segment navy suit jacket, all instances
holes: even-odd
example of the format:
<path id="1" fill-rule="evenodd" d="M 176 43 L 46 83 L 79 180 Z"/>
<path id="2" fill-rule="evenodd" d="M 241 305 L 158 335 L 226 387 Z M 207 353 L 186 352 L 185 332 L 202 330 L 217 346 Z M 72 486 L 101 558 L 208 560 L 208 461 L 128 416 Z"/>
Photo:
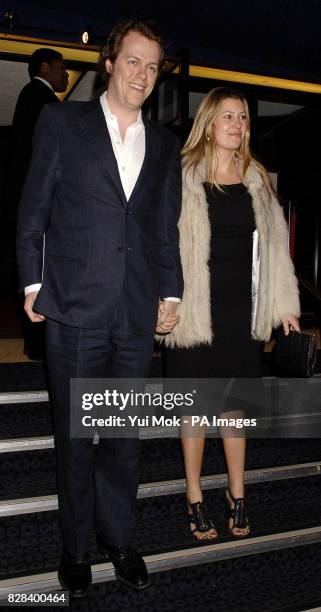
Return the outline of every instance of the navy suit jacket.
<path id="1" fill-rule="evenodd" d="M 128 202 L 123 190 L 104 115 L 99 100 L 88 102 L 45 105 L 35 131 L 34 150 L 19 209 L 18 221 L 17 250 L 21 289 L 28 285 L 43 282 L 33 309 L 50 318 L 69 325 L 94 329 L 104 326 L 113 314 L 124 294 L 131 331 L 138 334 L 152 334 L 156 325 L 158 301 L 161 297 L 182 296 L 183 283 L 179 252 L 179 237 L 177 225 L 181 207 L 181 182 L 180 147 L 176 137 L 165 128 L 144 118 L 146 145 L 146 152 L 141 172 Z M 43 259 L 43 237 L 45 233 L 45 246 Z"/>

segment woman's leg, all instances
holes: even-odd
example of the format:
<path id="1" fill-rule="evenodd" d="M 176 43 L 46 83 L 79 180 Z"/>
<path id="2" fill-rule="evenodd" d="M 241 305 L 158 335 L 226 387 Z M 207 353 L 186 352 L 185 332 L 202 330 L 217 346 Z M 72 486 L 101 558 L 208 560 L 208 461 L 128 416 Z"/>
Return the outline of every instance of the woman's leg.
<path id="1" fill-rule="evenodd" d="M 200 428 L 198 435 L 191 436 L 185 435 L 183 430 L 181 440 L 184 460 L 186 477 L 186 490 L 188 510 L 189 514 L 191 514 L 191 509 L 190 504 L 203 501 L 203 497 L 201 489 L 200 479 L 203 457 L 205 441 L 205 428 Z M 213 539 L 217 537 L 217 533 L 215 529 L 212 528 L 205 532 L 194 531 L 194 535 L 199 539 Z M 191 524 L 191 531 L 196 527 Z"/>
<path id="2" fill-rule="evenodd" d="M 202 465 L 205 441 L 205 435 L 198 437 L 183 437 L 181 441 L 182 445 L 185 469 L 186 477 L 186 490 L 187 498 L 192 504 L 198 501 L 202 501 L 202 495 L 200 481 L 201 469 Z"/>
<path id="3" fill-rule="evenodd" d="M 228 473 L 228 487 L 232 494 L 236 498 L 244 498 L 244 473 L 245 463 L 246 441 L 245 437 L 235 433 L 232 428 L 226 427 L 220 427 L 220 433 L 222 437 Z M 233 527 L 232 533 L 237 536 L 247 535 L 250 531 L 248 526 L 244 528 Z M 236 415 L 232 413 L 220 414 L 220 418 L 234 418 Z M 235 506 L 227 491 L 227 499 L 232 509 Z M 233 525 L 233 520 L 231 517 L 229 526 L 230 524 L 230 530 Z"/>

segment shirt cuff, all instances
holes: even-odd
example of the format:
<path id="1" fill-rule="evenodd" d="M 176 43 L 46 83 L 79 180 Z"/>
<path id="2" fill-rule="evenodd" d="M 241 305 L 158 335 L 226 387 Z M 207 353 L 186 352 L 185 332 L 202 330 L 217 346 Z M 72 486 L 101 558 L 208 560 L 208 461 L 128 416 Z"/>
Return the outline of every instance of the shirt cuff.
<path id="1" fill-rule="evenodd" d="M 176 297 L 168 297 L 164 298 L 161 298 L 165 301 L 170 301 L 178 303 L 181 303 L 181 299 Z"/>
<path id="2" fill-rule="evenodd" d="M 25 288 L 24 290 L 25 296 L 32 292 L 36 291 L 38 292 L 42 286 L 41 283 L 35 283 L 37 284 L 33 284 L 26 287 Z"/>

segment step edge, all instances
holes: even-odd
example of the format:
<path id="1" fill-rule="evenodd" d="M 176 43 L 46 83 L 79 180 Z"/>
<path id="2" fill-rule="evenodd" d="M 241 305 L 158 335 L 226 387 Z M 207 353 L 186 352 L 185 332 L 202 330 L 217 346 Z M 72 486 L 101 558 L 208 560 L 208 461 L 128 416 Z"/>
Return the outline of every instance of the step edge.
<path id="1" fill-rule="evenodd" d="M 150 574 L 168 570 L 224 560 L 242 556 L 247 556 L 309 544 L 321 542 L 321 524 L 320 526 L 276 534 L 272 536 L 261 536 L 245 540 L 217 543 L 196 548 L 180 550 L 143 556 Z M 0 580 L 0 600 L 5 599 L 9 593 L 34 592 L 44 592 L 50 590 L 61 590 L 56 571 L 40 574 L 28 575 Z M 110 562 L 92 565 L 93 583 L 105 582 L 115 580 L 114 568 Z"/>
<path id="2" fill-rule="evenodd" d="M 288 478 L 300 478 L 321 475 L 321 462 L 310 462 L 303 464 L 296 464 L 271 468 L 261 468 L 254 470 L 247 470 L 245 473 L 245 484 L 253 484 L 261 482 L 271 482 L 282 480 Z M 10 500 L 0 500 L 0 518 L 11 516 L 17 516 L 25 514 L 58 510 L 57 494 L 51 495 L 34 496 L 23 498 L 18 498 Z M 184 493 L 186 488 L 185 478 L 161 481 L 150 483 L 143 483 L 139 485 L 138 494 L 137 499 L 143 499 L 170 494 L 177 494 Z M 226 486 L 227 482 L 227 475 L 225 473 L 216 475 L 209 475 L 201 477 L 202 490 L 209 490 L 222 488 Z"/>
<path id="3" fill-rule="evenodd" d="M 49 398 L 48 391 L 44 390 L 37 391 L 0 392 L 0 405 L 5 404 L 26 403 L 48 402 Z"/>
<path id="4" fill-rule="evenodd" d="M 48 448 L 54 448 L 54 435 L 47 436 L 35 436 L 19 438 L 5 439 L 0 439 L 0 453 L 27 451 L 30 450 L 38 450 L 42 449 L 45 443 Z M 180 438 L 180 427 L 165 427 L 155 428 L 141 427 L 139 436 L 140 440 L 146 440 L 162 438 Z M 267 420 L 270 422 L 275 422 L 275 434 L 278 430 L 277 425 L 282 426 L 282 422 L 289 421 L 288 426 L 295 430 L 299 425 L 306 425 L 306 417 L 310 415 L 281 415 Z M 207 428 L 207 437 L 220 437 L 216 427 L 211 426 Z M 312 424 L 316 425 L 321 423 L 321 417 L 320 413 L 311 413 L 311 416 L 317 416 L 318 420 Z M 257 439 L 271 439 L 271 427 L 268 435 L 256 436 Z M 287 436 L 287 439 L 296 438 L 306 438 L 306 435 L 302 436 Z M 319 429 L 315 436 L 308 436 L 312 439 L 319 438 Z M 95 433 L 94 443 L 98 442 L 99 437 Z M 275 436 L 276 438 L 283 437 L 280 434 Z M 262 427 L 262 432 L 266 430 Z"/>
<path id="5" fill-rule="evenodd" d="M 22 438 L 18 438 L 7 440 L 0 440 L 0 453 L 7 453 L 27 451 L 36 450 L 41 450 L 45 449 L 54 448 L 54 436 L 36 436 L 38 437 Z"/>

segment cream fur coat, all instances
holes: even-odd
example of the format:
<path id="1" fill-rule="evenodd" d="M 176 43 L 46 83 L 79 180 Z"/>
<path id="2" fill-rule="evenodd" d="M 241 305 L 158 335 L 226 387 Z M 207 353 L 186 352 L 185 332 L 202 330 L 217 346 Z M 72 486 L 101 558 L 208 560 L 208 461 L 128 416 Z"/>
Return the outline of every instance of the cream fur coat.
<path id="1" fill-rule="evenodd" d="M 300 310 L 298 288 L 293 265 L 288 252 L 287 225 L 281 208 L 275 196 L 268 194 L 260 174 L 251 163 L 243 180 L 252 199 L 258 237 L 256 250 L 257 266 L 252 273 L 252 338 L 268 342 L 273 328 L 281 325 L 281 317 L 287 314 L 300 316 Z M 207 202 L 203 185 L 205 181 L 205 164 L 203 159 L 198 165 L 194 174 L 191 168 L 187 173 L 183 169 L 183 192 L 182 211 L 179 223 L 180 237 L 180 248 L 185 286 L 182 303 L 179 308 L 180 322 L 174 330 L 162 339 L 168 347 L 189 347 L 212 342 L 216 331 L 212 329 L 211 317 L 209 261 L 211 233 Z"/>

